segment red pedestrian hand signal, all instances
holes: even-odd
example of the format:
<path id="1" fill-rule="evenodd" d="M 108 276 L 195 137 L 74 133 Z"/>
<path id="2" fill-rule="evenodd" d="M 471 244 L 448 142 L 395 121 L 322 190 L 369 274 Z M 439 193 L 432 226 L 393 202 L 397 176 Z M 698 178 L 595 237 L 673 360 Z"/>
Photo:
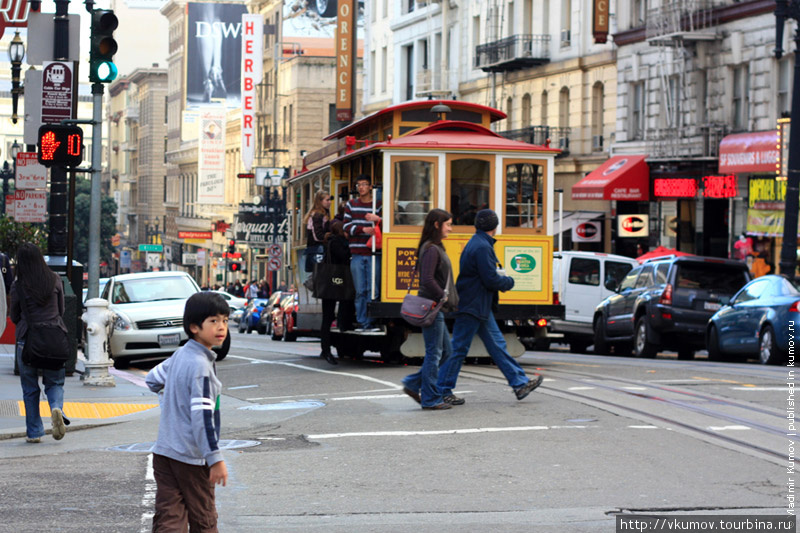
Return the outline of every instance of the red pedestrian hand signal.
<path id="1" fill-rule="evenodd" d="M 48 131 L 42 136 L 40 141 L 41 151 L 41 160 L 52 161 L 54 160 L 54 155 L 61 142 L 56 139 L 56 134 L 52 131 Z"/>

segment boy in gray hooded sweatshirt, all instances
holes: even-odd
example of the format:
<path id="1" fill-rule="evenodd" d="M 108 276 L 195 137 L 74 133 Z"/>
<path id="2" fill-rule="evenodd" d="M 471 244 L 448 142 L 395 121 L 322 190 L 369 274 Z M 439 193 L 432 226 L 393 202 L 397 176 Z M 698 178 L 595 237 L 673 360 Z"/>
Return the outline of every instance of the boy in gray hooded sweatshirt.
<path id="1" fill-rule="evenodd" d="M 187 523 L 191 531 L 210 533 L 218 531 L 214 494 L 216 484 L 226 485 L 228 474 L 218 446 L 220 431 L 219 397 L 222 383 L 216 378 L 215 365 L 216 355 L 211 348 L 222 344 L 227 336 L 229 307 L 221 296 L 212 292 L 201 292 L 190 297 L 186 304 L 183 320 L 184 329 L 191 339 L 169 358 L 151 370 L 145 379 L 150 390 L 160 394 L 161 412 L 158 436 L 153 452 L 153 468 L 157 488 L 152 532 L 186 531 Z"/>

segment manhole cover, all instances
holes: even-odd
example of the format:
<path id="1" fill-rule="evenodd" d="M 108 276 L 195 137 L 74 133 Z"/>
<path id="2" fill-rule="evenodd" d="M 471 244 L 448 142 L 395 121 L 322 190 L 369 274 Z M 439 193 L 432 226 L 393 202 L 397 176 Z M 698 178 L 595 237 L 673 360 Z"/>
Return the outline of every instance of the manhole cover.
<path id="1" fill-rule="evenodd" d="M 323 402 L 310 400 L 306 400 L 302 401 L 286 402 L 270 404 L 258 404 L 241 407 L 238 409 L 245 410 L 265 411 L 278 410 L 310 409 L 322 407 L 325 405 Z"/>
<path id="2" fill-rule="evenodd" d="M 153 442 L 144 442 L 142 443 L 120 445 L 108 448 L 108 450 L 113 451 L 140 453 L 151 453 L 155 443 Z M 259 446 L 262 442 L 254 440 L 219 440 L 219 446 L 220 450 L 231 449 L 247 448 Z"/>

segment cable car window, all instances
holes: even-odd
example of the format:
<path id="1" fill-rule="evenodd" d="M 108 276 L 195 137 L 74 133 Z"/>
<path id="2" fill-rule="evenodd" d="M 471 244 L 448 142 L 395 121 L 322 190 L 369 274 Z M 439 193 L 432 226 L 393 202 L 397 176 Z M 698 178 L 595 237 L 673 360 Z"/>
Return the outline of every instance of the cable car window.
<path id="1" fill-rule="evenodd" d="M 490 207 L 490 162 L 485 160 L 467 158 L 450 161 L 450 201 L 451 211 L 456 224 L 472 226 L 478 211 Z"/>
<path id="2" fill-rule="evenodd" d="M 505 227 L 514 227 L 538 229 L 543 229 L 543 204 L 544 174 L 542 166 L 530 163 L 523 163 L 518 162 L 506 165 L 506 200 Z"/>
<path id="3" fill-rule="evenodd" d="M 438 115 L 432 114 L 430 108 L 420 108 L 414 109 L 406 110 L 401 113 L 401 122 L 421 122 L 428 123 L 434 121 Z"/>
<path id="4" fill-rule="evenodd" d="M 453 120 L 469 122 L 480 124 L 483 122 L 483 115 L 480 113 L 464 110 L 455 109 L 447 115 L 448 120 Z"/>
<path id="5" fill-rule="evenodd" d="M 432 200 L 434 187 L 433 170 L 433 164 L 427 161 L 413 160 L 395 161 L 393 189 L 393 202 L 394 224 L 405 225 L 422 226 L 427 213 L 433 208 Z"/>

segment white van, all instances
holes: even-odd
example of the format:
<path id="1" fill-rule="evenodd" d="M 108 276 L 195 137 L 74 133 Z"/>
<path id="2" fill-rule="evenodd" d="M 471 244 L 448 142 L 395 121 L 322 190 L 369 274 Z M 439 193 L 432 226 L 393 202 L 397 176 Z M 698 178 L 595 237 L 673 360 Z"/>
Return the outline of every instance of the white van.
<path id="1" fill-rule="evenodd" d="M 548 326 L 548 341 L 553 342 L 563 342 L 569 344 L 571 352 L 583 353 L 593 342 L 593 317 L 596 306 L 607 297 L 614 293 L 615 289 L 629 271 L 639 264 L 635 259 L 617 255 L 593 252 L 567 251 L 554 254 L 553 275 L 553 292 L 557 294 L 561 304 L 565 306 L 564 319 L 553 319 Z"/>

